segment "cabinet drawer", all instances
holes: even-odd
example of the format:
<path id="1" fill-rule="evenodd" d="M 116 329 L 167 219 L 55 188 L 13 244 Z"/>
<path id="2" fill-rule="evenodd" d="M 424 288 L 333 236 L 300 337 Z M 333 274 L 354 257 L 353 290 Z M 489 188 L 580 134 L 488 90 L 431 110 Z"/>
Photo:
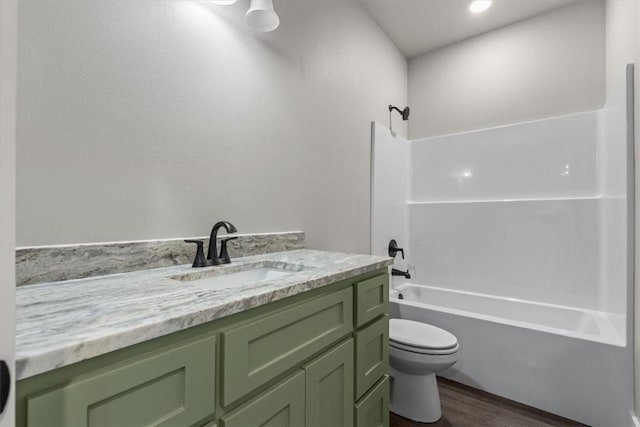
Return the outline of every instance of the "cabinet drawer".
<path id="1" fill-rule="evenodd" d="M 239 327 L 229 329 L 221 332 L 222 344 L 223 399 L 224 405 L 229 405 L 244 395 L 289 369 L 302 362 L 309 357 L 352 331 L 353 319 L 353 296 L 351 287 L 297 305 L 279 312 L 253 320 Z"/>
<path id="2" fill-rule="evenodd" d="M 130 363 L 90 378 L 68 383 L 62 387 L 27 397 L 27 426 L 78 426 L 162 426 L 191 425 L 213 413 L 215 409 L 215 336 L 196 341 L 182 345 Z"/>
<path id="3" fill-rule="evenodd" d="M 356 427 L 389 427 L 389 378 L 386 374 L 383 379 L 359 402 L 355 406 Z"/>
<path id="4" fill-rule="evenodd" d="M 300 371 L 292 377 L 269 390 L 250 402 L 222 418 L 222 427 L 272 426 L 285 427 L 297 427 L 305 425 L 305 381 L 304 372 Z"/>
<path id="5" fill-rule="evenodd" d="M 388 339 L 389 329 L 388 325 L 389 321 L 388 316 L 384 316 L 369 326 L 357 332 L 356 334 L 356 398 L 360 397 L 385 375 L 388 371 L 389 349 Z"/>
<path id="6" fill-rule="evenodd" d="M 359 282 L 355 284 L 356 294 L 356 316 L 357 328 L 376 318 L 388 312 L 389 292 L 389 279 L 388 274 L 383 274 L 364 281 Z"/>

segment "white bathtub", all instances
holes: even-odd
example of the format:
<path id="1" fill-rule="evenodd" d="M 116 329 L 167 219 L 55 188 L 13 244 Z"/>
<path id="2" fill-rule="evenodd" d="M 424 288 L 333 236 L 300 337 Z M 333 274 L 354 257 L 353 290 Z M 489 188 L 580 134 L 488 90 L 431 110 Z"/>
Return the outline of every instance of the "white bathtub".
<path id="1" fill-rule="evenodd" d="M 453 380 L 572 419 L 594 426 L 621 427 L 629 425 L 628 409 L 631 404 L 633 378 L 626 368 L 631 365 L 632 353 L 625 344 L 624 318 L 609 313 L 446 289 L 410 283 L 395 284 L 390 296 L 392 317 L 411 319 L 438 326 L 457 335 L 461 349 L 459 362 L 441 375 Z"/>

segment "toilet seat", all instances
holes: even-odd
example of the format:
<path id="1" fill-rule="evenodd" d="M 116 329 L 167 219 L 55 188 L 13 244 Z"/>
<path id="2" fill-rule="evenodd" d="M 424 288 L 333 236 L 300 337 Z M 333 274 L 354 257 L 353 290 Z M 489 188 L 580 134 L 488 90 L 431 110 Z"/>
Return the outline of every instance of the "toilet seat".
<path id="1" fill-rule="evenodd" d="M 458 344 L 452 347 L 443 349 L 439 349 L 421 348 L 404 345 L 400 343 L 390 341 L 390 346 L 396 349 L 418 354 L 429 355 L 449 355 L 457 352 L 459 348 Z"/>
<path id="2" fill-rule="evenodd" d="M 458 342 L 456 337 L 452 334 L 442 329 L 429 324 L 403 319 L 391 319 L 389 323 L 389 340 L 392 347 L 406 351 L 423 354 L 451 354 L 458 350 Z"/>

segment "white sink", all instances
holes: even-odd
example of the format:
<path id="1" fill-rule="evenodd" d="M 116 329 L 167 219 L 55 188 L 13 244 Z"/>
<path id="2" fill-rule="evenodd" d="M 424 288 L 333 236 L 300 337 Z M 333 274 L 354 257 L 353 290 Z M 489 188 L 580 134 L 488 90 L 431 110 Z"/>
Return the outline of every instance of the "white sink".
<path id="1" fill-rule="evenodd" d="M 198 278 L 188 275 L 174 276 L 169 278 L 177 280 L 189 285 L 209 289 L 221 289 L 241 285 L 246 285 L 287 276 L 297 273 L 301 270 L 282 269 L 274 267 L 262 266 L 257 266 L 246 270 L 232 273 L 209 276 Z"/>

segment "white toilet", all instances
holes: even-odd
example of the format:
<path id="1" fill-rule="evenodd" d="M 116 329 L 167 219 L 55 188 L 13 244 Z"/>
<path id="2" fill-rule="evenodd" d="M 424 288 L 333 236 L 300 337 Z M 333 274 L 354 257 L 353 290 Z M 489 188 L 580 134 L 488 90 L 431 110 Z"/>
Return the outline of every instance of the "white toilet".
<path id="1" fill-rule="evenodd" d="M 390 356 L 390 373 L 392 378 L 391 411 L 403 417 L 416 421 L 430 423 L 438 421 L 441 417 L 440 399 L 437 385 L 436 374 L 452 366 L 458 359 L 458 351 L 459 347 L 457 339 L 454 335 L 440 328 L 420 322 L 402 319 L 391 319 L 389 328 Z"/>

